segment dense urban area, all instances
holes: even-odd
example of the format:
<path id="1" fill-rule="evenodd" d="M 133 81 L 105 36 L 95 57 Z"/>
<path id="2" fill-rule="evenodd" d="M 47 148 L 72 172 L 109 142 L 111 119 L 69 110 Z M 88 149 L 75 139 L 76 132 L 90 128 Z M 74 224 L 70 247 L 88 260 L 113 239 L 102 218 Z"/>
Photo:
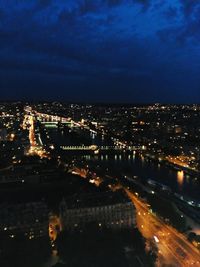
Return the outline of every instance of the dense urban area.
<path id="1" fill-rule="evenodd" d="M 200 266 L 200 114 L 200 105 L 172 105 L 156 104 L 142 105 L 68 104 L 56 102 L 34 103 L 9 102 L 0 104 L 0 266 L 9 267 L 22 266 L 26 267 L 93 266 L 147 266 L 170 267 Z"/>

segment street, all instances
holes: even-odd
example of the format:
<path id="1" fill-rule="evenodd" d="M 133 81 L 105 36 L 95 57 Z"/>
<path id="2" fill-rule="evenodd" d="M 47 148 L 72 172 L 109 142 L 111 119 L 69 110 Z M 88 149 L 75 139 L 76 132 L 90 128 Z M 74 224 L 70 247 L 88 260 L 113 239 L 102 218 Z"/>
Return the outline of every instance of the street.
<path id="1" fill-rule="evenodd" d="M 148 240 L 156 240 L 155 242 L 158 248 L 158 261 L 157 266 L 160 267 L 166 264 L 171 264 L 171 266 L 181 267 L 186 266 L 200 266 L 200 257 L 199 253 L 180 232 L 179 234 L 173 227 L 169 226 L 162 221 L 155 215 L 151 212 L 148 204 L 140 200 L 135 194 L 128 190 L 125 190 L 127 194 L 134 204 L 136 208 L 137 214 L 137 224 L 138 228 L 144 237 Z"/>

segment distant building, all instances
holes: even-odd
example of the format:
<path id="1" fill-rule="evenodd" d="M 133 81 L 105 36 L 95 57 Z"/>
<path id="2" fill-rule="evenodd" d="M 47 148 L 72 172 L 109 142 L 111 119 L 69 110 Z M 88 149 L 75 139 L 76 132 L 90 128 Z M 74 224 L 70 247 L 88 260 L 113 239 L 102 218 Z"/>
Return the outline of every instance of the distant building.
<path id="1" fill-rule="evenodd" d="M 7 141 L 7 130 L 5 128 L 1 128 L 3 129 L 0 129 L 0 141 Z"/>
<path id="2" fill-rule="evenodd" d="M 104 193 L 99 193 L 87 196 L 84 196 L 77 199 L 70 199 L 69 201 L 63 200 L 60 204 L 60 218 L 64 228 L 72 230 L 72 231 L 80 227 L 80 229 L 89 223 L 95 223 L 99 225 L 99 227 L 103 227 L 115 229 L 121 228 L 125 228 L 134 227 L 136 223 L 136 217 L 135 208 L 130 200 L 120 191 L 113 192 L 109 191 Z"/>
<path id="3" fill-rule="evenodd" d="M 8 234 L 12 239 L 18 234 L 24 234 L 27 238 L 32 239 L 39 236 L 48 235 L 48 210 L 47 205 L 43 202 L 29 202 L 31 203 L 15 204 L 0 204 L 0 231 Z"/>

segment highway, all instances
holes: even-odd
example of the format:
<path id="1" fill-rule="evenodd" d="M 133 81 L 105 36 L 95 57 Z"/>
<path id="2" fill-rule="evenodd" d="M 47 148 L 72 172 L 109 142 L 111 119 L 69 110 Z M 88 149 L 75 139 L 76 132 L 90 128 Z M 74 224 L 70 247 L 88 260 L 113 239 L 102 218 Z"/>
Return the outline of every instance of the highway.
<path id="1" fill-rule="evenodd" d="M 154 214 L 152 213 L 148 204 L 141 200 L 133 193 L 129 190 L 126 189 L 125 191 L 134 204 L 136 208 L 137 214 L 137 226 L 140 231 L 145 238 L 150 241 L 154 240 L 158 248 L 158 257 L 157 266 L 161 267 L 167 264 L 170 264 L 170 266 L 183 267 L 196 266 L 196 267 L 200 266 L 200 255 L 196 248 L 191 245 L 185 237 L 185 236 L 178 232 L 174 228 L 170 226 L 165 223 Z"/>

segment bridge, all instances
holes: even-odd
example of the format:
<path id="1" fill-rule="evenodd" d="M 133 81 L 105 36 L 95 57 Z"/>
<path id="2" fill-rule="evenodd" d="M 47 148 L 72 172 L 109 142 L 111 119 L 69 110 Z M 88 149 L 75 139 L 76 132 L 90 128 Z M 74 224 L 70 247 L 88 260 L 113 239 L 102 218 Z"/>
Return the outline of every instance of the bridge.
<path id="1" fill-rule="evenodd" d="M 146 146 L 125 146 L 127 147 L 121 146 L 100 146 L 92 145 L 90 146 L 60 146 L 61 149 L 67 151 L 99 151 L 97 150 L 106 151 L 112 150 L 119 151 L 123 151 L 121 150 L 130 151 L 142 151 L 146 150 Z"/>
<path id="2" fill-rule="evenodd" d="M 72 128 L 77 127 L 83 128 L 87 130 L 91 133 L 95 135 L 98 133 L 97 130 L 90 129 L 90 127 L 82 122 L 77 122 L 73 120 L 69 117 L 63 117 L 56 115 L 47 114 L 45 113 L 41 113 L 31 109 L 30 107 L 26 107 L 25 111 L 35 117 L 43 124 L 47 127 L 57 127 L 59 123 L 68 124 L 68 126 Z M 146 146 L 130 146 L 125 142 L 120 141 L 116 138 L 111 138 L 113 141 L 114 145 L 112 146 L 63 146 L 59 147 L 63 150 L 70 151 L 95 151 L 97 152 L 98 150 L 105 151 L 110 151 L 108 150 L 115 151 L 142 151 L 146 150 Z"/>
<path id="3" fill-rule="evenodd" d="M 56 123 L 60 122 L 65 123 L 69 123 L 71 122 L 71 118 L 68 118 L 55 115 L 48 114 L 37 112 L 35 112 L 36 116 L 38 120 L 45 123 L 45 122 L 49 123 L 48 122 Z"/>
<path id="4" fill-rule="evenodd" d="M 55 121 L 40 121 L 41 125 L 44 125 L 45 128 L 58 128 L 59 124 L 59 122 Z M 75 127 L 72 122 L 65 121 L 67 122 L 61 122 L 62 125 L 65 125 L 63 124 L 70 126 L 68 127 L 73 128 Z"/>
<path id="5" fill-rule="evenodd" d="M 49 127 L 57 127 L 59 123 L 66 124 L 70 127 L 73 128 L 78 128 L 80 127 L 85 129 L 89 131 L 94 134 L 97 134 L 97 131 L 94 130 L 89 128 L 88 126 L 81 122 L 74 121 L 72 118 L 68 117 L 63 117 L 55 115 L 46 114 L 44 113 L 40 113 L 35 111 L 35 116 L 36 114 L 37 120 L 38 120 L 48 128 Z"/>

